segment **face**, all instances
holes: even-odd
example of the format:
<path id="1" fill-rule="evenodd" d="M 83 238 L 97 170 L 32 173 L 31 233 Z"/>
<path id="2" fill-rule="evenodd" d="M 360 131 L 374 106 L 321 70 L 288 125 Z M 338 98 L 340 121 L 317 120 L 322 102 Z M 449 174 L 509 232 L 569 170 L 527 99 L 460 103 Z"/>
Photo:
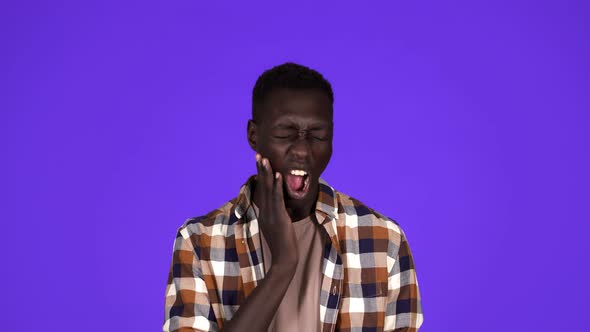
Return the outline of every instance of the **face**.
<path id="1" fill-rule="evenodd" d="M 264 157 L 268 158 L 274 172 L 280 172 L 283 176 L 285 187 L 285 200 L 287 204 L 298 206 L 308 206 L 315 202 L 316 197 L 319 186 L 319 178 L 327 166 L 332 154 L 333 120 L 332 106 L 328 97 L 319 90 L 300 90 L 280 89 L 271 92 L 262 107 L 258 123 L 248 122 L 248 138 L 250 146 Z"/>

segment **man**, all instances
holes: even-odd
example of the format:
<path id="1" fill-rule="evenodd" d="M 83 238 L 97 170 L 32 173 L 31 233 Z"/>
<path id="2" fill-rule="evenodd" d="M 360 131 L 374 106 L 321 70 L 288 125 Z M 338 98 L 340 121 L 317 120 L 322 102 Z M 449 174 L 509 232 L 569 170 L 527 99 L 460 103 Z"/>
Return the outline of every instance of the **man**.
<path id="1" fill-rule="evenodd" d="M 249 178 L 237 197 L 207 215 L 187 220 L 177 233 L 166 295 L 166 312 L 164 331 L 416 331 L 423 322 L 420 296 L 411 252 L 403 231 L 397 223 L 328 185 L 320 176 L 327 166 L 332 153 L 333 119 L 333 94 L 330 84 L 317 71 L 292 63 L 286 63 L 264 72 L 258 79 L 253 90 L 252 117 L 247 126 L 247 139 L 256 156 L 257 175 Z"/>

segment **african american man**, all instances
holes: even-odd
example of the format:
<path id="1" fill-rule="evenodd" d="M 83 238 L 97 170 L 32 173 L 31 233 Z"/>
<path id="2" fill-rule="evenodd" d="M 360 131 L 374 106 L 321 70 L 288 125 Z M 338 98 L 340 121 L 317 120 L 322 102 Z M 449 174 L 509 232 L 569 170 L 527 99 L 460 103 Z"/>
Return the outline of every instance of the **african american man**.
<path id="1" fill-rule="evenodd" d="M 257 174 L 250 177 L 241 188 L 238 196 L 204 216 L 188 219 L 177 232 L 166 294 L 164 331 L 278 331 L 417 331 L 423 321 L 421 302 L 413 260 L 405 234 L 395 221 L 373 210 L 354 198 L 335 190 L 320 177 L 331 159 L 333 131 L 333 92 L 330 84 L 318 71 L 293 63 L 286 63 L 265 71 L 258 79 L 253 90 L 252 118 L 247 125 L 247 140 L 255 155 Z"/>

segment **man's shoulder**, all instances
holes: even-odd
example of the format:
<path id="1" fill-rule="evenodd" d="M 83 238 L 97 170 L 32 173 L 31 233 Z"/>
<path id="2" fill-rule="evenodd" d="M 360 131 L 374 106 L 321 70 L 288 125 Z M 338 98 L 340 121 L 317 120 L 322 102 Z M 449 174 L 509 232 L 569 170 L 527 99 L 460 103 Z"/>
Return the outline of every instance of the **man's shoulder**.
<path id="1" fill-rule="evenodd" d="M 382 227 L 398 233 L 402 232 L 400 224 L 396 220 L 381 213 L 370 207 L 358 199 L 340 191 L 334 190 L 338 207 L 338 214 L 344 226 L 353 227 Z"/>
<path id="2" fill-rule="evenodd" d="M 238 198 L 239 197 L 235 197 L 219 207 L 203 215 L 189 218 L 180 226 L 179 233 L 185 233 L 183 236 L 187 237 L 194 234 L 201 235 L 205 234 L 210 236 L 214 235 L 214 229 L 234 224 L 238 219 L 235 215 L 234 211 Z"/>

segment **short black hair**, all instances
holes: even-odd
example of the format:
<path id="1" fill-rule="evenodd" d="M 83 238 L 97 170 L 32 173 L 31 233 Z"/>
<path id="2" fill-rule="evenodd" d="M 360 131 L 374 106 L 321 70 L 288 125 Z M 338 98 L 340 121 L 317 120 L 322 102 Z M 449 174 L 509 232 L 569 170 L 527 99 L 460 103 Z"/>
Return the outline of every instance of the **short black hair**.
<path id="1" fill-rule="evenodd" d="M 264 71 L 258 78 L 253 89 L 252 100 L 252 118 L 256 123 L 259 119 L 261 106 L 273 90 L 284 88 L 288 89 L 303 90 L 318 90 L 325 94 L 329 99 L 333 106 L 334 98 L 332 88 L 330 83 L 317 71 L 305 66 L 291 62 L 287 62 Z"/>

